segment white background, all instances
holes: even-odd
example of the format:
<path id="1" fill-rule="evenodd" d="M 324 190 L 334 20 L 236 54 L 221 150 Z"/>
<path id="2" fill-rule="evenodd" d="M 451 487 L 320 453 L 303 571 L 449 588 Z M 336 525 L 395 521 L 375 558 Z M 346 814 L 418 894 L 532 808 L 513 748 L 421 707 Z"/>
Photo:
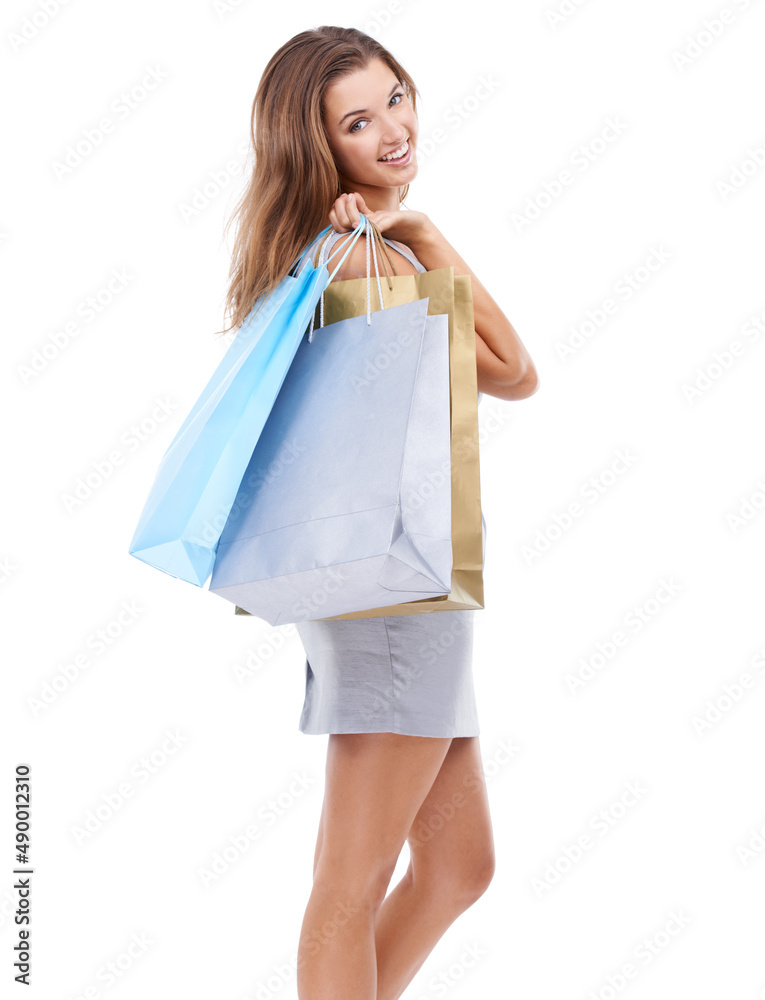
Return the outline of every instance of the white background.
<path id="1" fill-rule="evenodd" d="M 446 138 L 423 158 L 406 204 L 428 213 L 509 316 L 536 363 L 541 387 L 529 400 L 482 402 L 482 503 L 487 523 L 486 608 L 476 615 L 475 674 L 498 862 L 491 888 L 443 937 L 405 996 L 413 998 L 765 998 L 763 954 L 765 685 L 763 395 L 765 132 L 761 111 L 765 4 L 647 0 L 564 2 L 537 0 L 507 5 L 419 0 L 279 4 L 71 0 L 46 17 L 32 0 L 3 6 L 2 413 L 4 468 L 0 606 L 3 617 L 3 775 L 0 898 L 3 992 L 13 988 L 13 771 L 19 761 L 32 768 L 32 986 L 26 997 L 295 998 L 293 963 L 310 880 L 327 738 L 300 734 L 305 658 L 295 630 L 235 615 L 229 602 L 157 572 L 128 554 L 128 545 L 162 454 L 226 347 L 219 337 L 230 249 L 221 233 L 240 189 L 252 99 L 265 62 L 292 34 L 322 23 L 361 27 L 387 45 L 418 83 L 421 145 L 438 128 Z M 152 68 L 165 78 L 77 165 L 57 177 L 55 165 Z M 67 506 L 66 495 L 116 450 L 119 461 L 85 499 Z M 563 359 L 560 348 L 610 296 L 619 306 Z M 200 875 L 228 847 L 226 872 L 205 885 Z M 77 310 L 99 291 L 108 301 L 90 323 Z M 262 832 L 240 855 L 230 844 L 254 822 Z M 91 636 L 110 625 L 118 635 L 96 654 Z M 285 807 L 271 826 L 262 809 L 280 794 Z M 544 190 L 567 168 L 572 181 L 554 197 Z M 114 270 L 130 276 L 118 293 L 104 293 Z M 123 628 L 113 624 L 128 605 L 139 609 Z M 571 847 L 587 833 L 590 847 L 577 858 Z M 620 629 L 626 641 L 597 658 Z M 150 428 L 133 448 L 130 427 Z M 88 667 L 61 672 L 85 653 Z M 152 423 L 160 399 L 171 411 Z"/>

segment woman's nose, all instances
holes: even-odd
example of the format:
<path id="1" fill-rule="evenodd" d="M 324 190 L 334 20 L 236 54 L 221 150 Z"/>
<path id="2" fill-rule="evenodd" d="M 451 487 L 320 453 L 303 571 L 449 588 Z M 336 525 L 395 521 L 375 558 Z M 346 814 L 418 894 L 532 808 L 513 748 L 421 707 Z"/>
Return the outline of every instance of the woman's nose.
<path id="1" fill-rule="evenodd" d="M 400 120 L 393 123 L 389 123 L 388 127 L 383 129 L 383 138 L 386 143 L 393 144 L 397 142 L 400 144 L 406 139 L 409 134 L 409 130 L 403 126 Z"/>

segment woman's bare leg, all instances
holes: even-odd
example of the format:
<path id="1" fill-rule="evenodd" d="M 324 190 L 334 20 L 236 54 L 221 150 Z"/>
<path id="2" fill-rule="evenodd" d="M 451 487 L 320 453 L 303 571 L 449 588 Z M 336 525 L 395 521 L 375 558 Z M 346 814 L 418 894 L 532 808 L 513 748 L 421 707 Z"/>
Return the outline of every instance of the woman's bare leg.
<path id="1" fill-rule="evenodd" d="M 377 967 L 375 921 L 403 844 L 446 756 L 451 739 L 406 736 L 390 733 L 364 733 L 360 734 L 330 734 L 328 742 L 321 842 L 317 847 L 313 887 L 302 924 L 298 954 L 297 984 L 300 1000 L 377 1000 Z"/>
<path id="2" fill-rule="evenodd" d="M 378 983 L 376 1000 L 397 1000 L 414 977 L 435 945 L 455 919 L 483 894 L 493 877 L 495 862 L 494 845 L 478 737 L 454 739 L 431 789 L 419 810 L 409 833 L 410 865 L 404 876 L 383 902 L 376 919 L 376 943 Z"/>
<path id="3" fill-rule="evenodd" d="M 410 865 L 403 878 L 382 903 L 376 919 L 377 1000 L 397 1000 L 445 931 L 458 916 L 482 895 L 493 877 L 495 860 L 493 837 L 478 738 L 454 738 L 436 778 L 409 831 Z M 323 805 L 315 851 L 314 872 L 318 863 L 323 842 Z"/>

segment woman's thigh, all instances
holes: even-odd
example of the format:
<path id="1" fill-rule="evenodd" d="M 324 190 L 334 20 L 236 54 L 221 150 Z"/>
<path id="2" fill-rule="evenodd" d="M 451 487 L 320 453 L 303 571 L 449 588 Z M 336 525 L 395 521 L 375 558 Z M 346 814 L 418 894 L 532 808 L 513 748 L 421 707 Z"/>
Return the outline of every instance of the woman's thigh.
<path id="1" fill-rule="evenodd" d="M 454 738 L 435 779 L 419 809 L 407 836 L 415 881 L 427 880 L 434 891 L 441 889 L 453 894 L 455 882 L 463 884 L 467 895 L 486 884 L 493 874 L 495 858 L 492 826 L 478 737 Z"/>
<path id="2" fill-rule="evenodd" d="M 434 738 L 385 733 L 359 733 L 355 734 L 330 734 L 328 741 L 324 798 L 316 851 L 314 877 L 351 878 L 377 877 L 387 872 L 389 878 L 412 825 L 438 774 L 452 742 L 452 738 Z"/>

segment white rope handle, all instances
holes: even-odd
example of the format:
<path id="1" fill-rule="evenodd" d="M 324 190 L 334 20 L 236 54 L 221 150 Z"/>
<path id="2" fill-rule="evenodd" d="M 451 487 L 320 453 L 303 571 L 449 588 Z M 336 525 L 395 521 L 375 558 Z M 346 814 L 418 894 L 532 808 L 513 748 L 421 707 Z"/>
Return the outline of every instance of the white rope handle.
<path id="1" fill-rule="evenodd" d="M 380 277 L 376 245 L 376 240 L 372 231 L 370 220 L 365 217 L 366 253 L 367 306 L 367 326 L 371 325 L 371 290 L 370 241 L 372 245 L 371 249 L 381 310 L 385 308 Z M 331 241 L 328 236 L 321 248 L 316 268 L 322 267 Z M 320 328 L 324 327 L 324 289 L 320 297 Z M 312 317 L 308 341 L 312 342 L 314 330 L 314 313 Z M 334 273 L 339 269 L 339 264 Z"/>
<path id="2" fill-rule="evenodd" d="M 382 287 L 380 278 L 376 247 L 377 241 L 372 231 L 370 222 L 367 218 L 367 259 L 369 256 L 369 244 L 372 243 L 372 252 L 378 289 L 379 300 L 381 309 L 385 308 L 383 300 Z M 371 326 L 370 281 L 369 266 L 367 264 L 367 324 Z"/>

